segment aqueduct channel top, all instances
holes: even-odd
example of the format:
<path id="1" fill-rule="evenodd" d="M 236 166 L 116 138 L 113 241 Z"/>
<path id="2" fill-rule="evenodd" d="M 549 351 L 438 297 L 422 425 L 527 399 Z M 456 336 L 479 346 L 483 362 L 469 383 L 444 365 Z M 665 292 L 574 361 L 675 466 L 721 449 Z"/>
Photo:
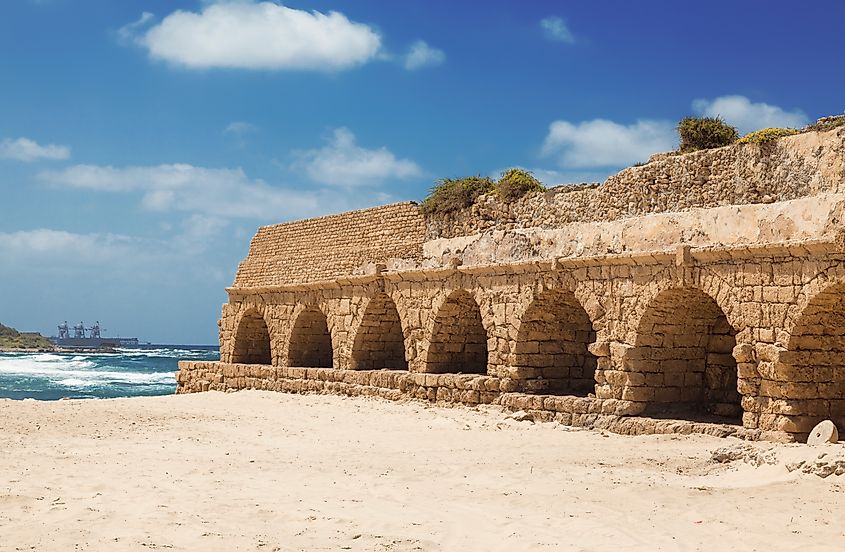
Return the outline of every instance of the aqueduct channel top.
<path id="1" fill-rule="evenodd" d="M 729 422 L 766 436 L 801 438 L 822 418 L 845 426 L 845 127 L 826 132 L 809 132 L 763 144 L 744 144 L 679 156 L 657 155 L 648 164 L 623 170 L 600 185 L 563 186 L 507 204 L 490 195 L 457 214 L 424 217 L 412 202 L 260 228 L 252 241 L 249 254 L 240 265 L 220 321 L 221 363 L 182 363 L 179 391 L 252 386 L 299 378 L 341 385 L 357 382 L 436 400 L 493 403 L 509 393 L 520 394 L 529 406 L 580 404 L 586 412 L 567 415 L 664 416 Z"/>

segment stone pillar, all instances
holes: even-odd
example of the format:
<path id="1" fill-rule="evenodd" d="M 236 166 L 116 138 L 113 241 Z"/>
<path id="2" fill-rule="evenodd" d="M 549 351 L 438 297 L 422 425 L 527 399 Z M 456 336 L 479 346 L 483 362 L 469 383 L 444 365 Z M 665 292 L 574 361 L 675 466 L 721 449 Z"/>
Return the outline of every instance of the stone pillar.
<path id="1" fill-rule="evenodd" d="M 732 353 L 737 365 L 737 388 L 741 398 L 741 404 L 743 412 L 742 417 L 743 426 L 750 429 L 757 429 L 759 426 L 763 403 L 760 396 L 760 386 L 761 380 L 758 365 L 758 358 L 753 345 L 746 343 L 740 343 L 735 346 Z"/>
<path id="2" fill-rule="evenodd" d="M 597 365 L 595 372 L 595 379 L 596 383 L 595 392 L 597 398 L 621 398 L 621 388 L 617 391 L 610 382 L 618 380 L 613 373 L 613 362 L 611 356 L 611 343 L 606 341 L 598 341 L 588 345 L 588 349 L 596 358 Z"/>
<path id="3" fill-rule="evenodd" d="M 228 363 L 232 362 L 232 356 L 234 348 L 235 328 L 237 313 L 240 308 L 240 303 L 226 303 L 222 305 L 221 319 L 218 321 L 220 341 L 220 351 L 221 361 Z"/>

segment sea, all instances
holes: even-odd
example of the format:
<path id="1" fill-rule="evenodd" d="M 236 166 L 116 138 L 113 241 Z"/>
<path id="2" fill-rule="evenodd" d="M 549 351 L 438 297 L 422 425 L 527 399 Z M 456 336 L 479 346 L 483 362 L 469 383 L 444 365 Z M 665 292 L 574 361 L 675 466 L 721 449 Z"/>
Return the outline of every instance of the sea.
<path id="1" fill-rule="evenodd" d="M 216 346 L 161 345 L 141 348 L 122 348 L 107 352 L 83 353 L 30 353 L 0 352 L 0 398 L 18 399 L 57 400 L 68 398 L 109 398 L 174 394 L 176 387 L 175 373 L 178 369 L 178 360 L 219 360 L 219 352 Z"/>

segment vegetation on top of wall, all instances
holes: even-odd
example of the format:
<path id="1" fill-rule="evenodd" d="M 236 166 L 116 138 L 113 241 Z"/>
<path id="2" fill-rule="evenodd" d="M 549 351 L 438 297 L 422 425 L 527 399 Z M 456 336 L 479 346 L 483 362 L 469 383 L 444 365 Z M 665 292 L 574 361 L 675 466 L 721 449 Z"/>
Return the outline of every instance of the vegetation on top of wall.
<path id="1" fill-rule="evenodd" d="M 495 186 L 495 193 L 507 203 L 517 200 L 527 194 L 533 192 L 541 192 L 546 190 L 542 183 L 534 176 L 532 172 L 518 168 L 510 168 L 502 173 L 498 181 Z"/>
<path id="2" fill-rule="evenodd" d="M 785 136 L 791 136 L 799 133 L 798 130 L 790 128 L 766 128 L 747 134 L 738 140 L 738 143 L 750 143 L 759 144 L 769 142 Z"/>
<path id="3" fill-rule="evenodd" d="M 677 128 L 680 138 L 680 153 L 686 153 L 699 150 L 716 148 L 729 145 L 737 141 L 738 135 L 736 128 L 729 125 L 720 118 L 716 117 L 686 117 L 680 121 Z"/>
<path id="4" fill-rule="evenodd" d="M 545 191 L 543 184 L 529 171 L 519 168 L 510 168 L 502 173 L 498 181 L 478 175 L 459 178 L 445 178 L 438 181 L 427 198 L 420 205 L 420 209 L 423 214 L 437 214 L 458 211 L 472 206 L 480 195 L 495 193 L 503 202 L 510 203 L 519 199 L 529 193 Z"/>
<path id="5" fill-rule="evenodd" d="M 419 205 L 422 213 L 426 214 L 447 213 L 464 209 L 471 206 L 479 196 L 493 191 L 495 183 L 491 178 L 478 175 L 460 178 L 445 178 L 438 181 L 427 198 Z"/>
<path id="6" fill-rule="evenodd" d="M 504 203 L 511 203 L 528 194 L 547 190 L 530 171 L 518 168 L 512 168 L 503 172 L 498 181 L 479 175 L 457 178 L 445 178 L 437 181 L 427 198 L 420 203 L 419 209 L 424 215 L 450 213 L 471 207 L 481 195 L 495 193 Z M 815 123 L 798 130 L 790 128 L 767 128 L 749 133 L 740 138 L 737 129 L 718 117 L 686 117 L 679 122 L 677 128 L 681 140 L 677 151 L 652 156 L 648 162 L 691 152 L 722 147 L 737 143 L 750 143 L 761 144 L 773 141 L 779 138 L 807 132 L 824 132 L 845 126 L 845 114 L 821 118 Z M 633 166 L 645 166 L 645 162 Z"/>

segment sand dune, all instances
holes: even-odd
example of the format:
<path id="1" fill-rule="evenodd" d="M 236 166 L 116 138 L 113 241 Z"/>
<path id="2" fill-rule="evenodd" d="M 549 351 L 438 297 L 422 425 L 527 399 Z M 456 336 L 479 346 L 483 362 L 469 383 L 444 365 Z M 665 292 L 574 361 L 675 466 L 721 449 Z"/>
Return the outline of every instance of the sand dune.
<path id="1" fill-rule="evenodd" d="M 843 475 L 845 463 L 842 444 L 822 446 L 755 444 L 703 436 L 620 436 L 512 420 L 496 409 L 446 408 L 329 396 L 301 396 L 256 392 L 89 401 L 26 402 L 0 401 L 0 550 L 389 550 L 496 551 L 535 550 L 842 550 L 845 546 Z"/>

